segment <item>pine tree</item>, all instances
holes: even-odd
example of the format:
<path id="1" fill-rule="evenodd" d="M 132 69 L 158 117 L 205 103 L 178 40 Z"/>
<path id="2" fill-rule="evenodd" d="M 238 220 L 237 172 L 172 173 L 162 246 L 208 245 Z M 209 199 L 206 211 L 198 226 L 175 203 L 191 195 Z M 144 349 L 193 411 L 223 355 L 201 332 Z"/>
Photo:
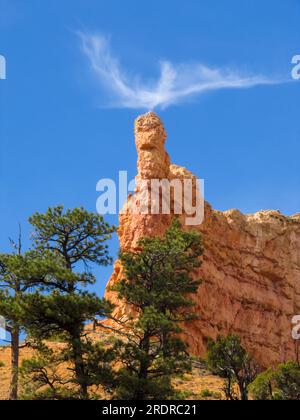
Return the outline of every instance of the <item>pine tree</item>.
<path id="1" fill-rule="evenodd" d="M 195 232 L 184 232 L 176 219 L 163 238 L 145 238 L 139 242 L 139 251 L 121 253 L 120 257 L 124 270 L 124 278 L 113 288 L 131 309 L 133 315 L 126 320 L 117 319 L 117 332 L 125 337 L 125 341 L 119 346 L 119 357 L 123 367 L 118 373 L 118 382 L 117 397 L 123 399 L 141 400 L 158 398 L 163 399 L 175 396 L 171 381 L 174 376 L 189 371 L 191 367 L 191 362 L 186 345 L 179 334 L 183 332 L 182 325 L 194 319 L 192 294 L 196 292 L 200 283 L 200 279 L 195 279 L 194 272 L 200 265 L 199 258 L 202 254 L 201 236 Z"/>
<path id="2" fill-rule="evenodd" d="M 250 391 L 254 399 L 259 400 L 300 400 L 300 365 L 296 362 L 291 361 L 268 369 L 257 376 L 257 377 L 250 386 Z"/>
<path id="3" fill-rule="evenodd" d="M 58 399 L 65 398 L 66 394 L 63 388 L 58 388 L 54 384 L 69 386 L 69 397 L 83 399 L 89 399 L 89 387 L 96 386 L 101 386 L 106 389 L 113 388 L 114 375 L 109 363 L 113 361 L 113 352 L 111 348 L 107 348 L 89 338 L 86 324 L 109 315 L 111 308 L 109 303 L 90 293 L 84 292 L 74 292 L 65 294 L 54 290 L 51 294 L 45 296 L 38 293 L 26 296 L 21 305 L 22 311 L 25 315 L 24 323 L 28 334 L 34 338 L 38 356 L 32 362 L 28 361 L 22 366 L 25 370 L 31 381 L 37 383 L 36 378 L 40 378 L 42 371 L 49 385 L 51 381 L 53 386 L 45 389 L 41 384 L 35 390 L 31 397 L 40 399 L 46 393 L 49 398 Z M 48 373 L 51 367 L 65 365 L 65 370 L 72 373 L 63 379 Z M 50 359 L 45 358 L 45 343 L 53 341 L 59 341 L 60 345 L 52 353 L 50 344 L 48 345 L 46 354 L 51 353 Z"/>
<path id="4" fill-rule="evenodd" d="M 45 280 L 52 270 L 52 259 L 44 258 L 39 254 L 33 251 L 22 253 L 21 238 L 21 233 L 17 243 L 11 240 L 14 250 L 13 254 L 0 254 L 0 314 L 5 320 L 5 324 L 6 332 L 10 335 L 11 353 L 11 371 L 9 399 L 15 401 L 18 397 L 18 381 L 19 357 L 20 349 L 25 346 L 20 344 L 20 335 L 23 327 L 20 320 L 20 303 L 26 294 L 33 290 L 39 282 L 40 278 Z"/>
<path id="5" fill-rule="evenodd" d="M 115 227 L 111 227 L 104 220 L 102 216 L 89 212 L 82 208 L 69 209 L 64 212 L 63 206 L 56 206 L 48 209 L 45 214 L 36 213 L 28 219 L 34 228 L 33 236 L 37 250 L 42 252 L 46 250 L 51 251 L 63 259 L 67 269 L 73 270 L 77 263 L 83 263 L 87 266 L 90 263 L 95 263 L 104 266 L 111 264 L 112 260 L 108 253 L 108 246 L 106 243 L 115 231 Z M 87 283 L 93 283 L 92 277 L 87 279 Z M 69 284 L 71 290 L 73 285 Z"/>
<path id="6" fill-rule="evenodd" d="M 86 333 L 86 324 L 95 322 L 108 315 L 112 309 L 110 303 L 83 289 L 88 285 L 95 284 L 95 278 L 90 269 L 89 264 L 94 263 L 104 265 L 111 263 L 106 242 L 111 236 L 115 229 L 104 222 L 102 217 L 88 212 L 82 208 L 64 211 L 63 206 L 48 209 L 45 214 L 36 213 L 29 219 L 34 228 L 33 236 L 37 253 L 52 258 L 51 271 L 44 279 L 39 279 L 39 286 L 45 293 L 39 291 L 24 297 L 21 304 L 22 312 L 22 321 L 30 337 L 34 339 L 38 348 L 44 347 L 46 341 L 57 337 L 64 342 L 64 346 L 59 357 L 65 362 L 69 364 L 69 370 L 74 373 L 70 381 L 76 385 L 78 389 L 77 397 L 86 400 L 89 396 L 89 387 L 110 381 L 112 377 L 108 380 L 107 361 L 110 357 L 110 349 L 99 348 L 99 343 L 93 344 Z M 45 373 L 45 367 L 40 366 L 40 361 L 46 359 L 41 357 L 38 365 Z M 36 364 L 33 365 L 32 375 L 36 374 Z M 54 392 L 52 398 L 58 398 L 58 393 Z M 80 267 L 84 267 L 84 271 L 77 271 Z M 27 373 L 31 372 L 27 363 Z M 95 371 L 90 372 L 93 366 Z"/>
<path id="7" fill-rule="evenodd" d="M 234 334 L 226 337 L 219 336 L 216 341 L 209 340 L 208 345 L 208 363 L 213 372 L 225 379 L 224 391 L 227 399 L 232 400 L 248 400 L 248 388 L 258 374 L 260 369 L 258 365 L 242 346 L 240 337 Z M 239 395 L 237 395 L 234 389 L 234 385 L 237 385 L 239 389 Z"/>

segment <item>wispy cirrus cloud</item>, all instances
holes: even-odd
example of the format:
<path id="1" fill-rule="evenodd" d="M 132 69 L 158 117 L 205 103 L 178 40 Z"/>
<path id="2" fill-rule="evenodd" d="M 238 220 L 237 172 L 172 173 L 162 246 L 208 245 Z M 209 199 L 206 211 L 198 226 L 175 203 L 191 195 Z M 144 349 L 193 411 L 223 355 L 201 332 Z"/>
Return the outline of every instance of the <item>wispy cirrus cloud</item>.
<path id="1" fill-rule="evenodd" d="M 118 59 L 112 53 L 109 39 L 106 36 L 90 34 L 80 32 L 81 48 L 84 54 L 88 58 L 91 68 L 101 83 L 109 91 L 114 106 L 125 108 L 142 109 L 152 110 L 156 108 L 164 109 L 169 106 L 177 104 L 192 96 L 200 95 L 206 92 L 222 89 L 236 88 L 237 89 L 255 87 L 253 86 L 273 84 L 278 82 L 262 75 L 246 75 L 229 69 L 213 68 L 208 67 L 202 64 L 174 64 L 168 61 L 160 61 L 160 67 L 161 73 L 157 81 L 150 80 L 146 81 L 137 76 L 133 77 L 128 76 L 121 66 Z"/>

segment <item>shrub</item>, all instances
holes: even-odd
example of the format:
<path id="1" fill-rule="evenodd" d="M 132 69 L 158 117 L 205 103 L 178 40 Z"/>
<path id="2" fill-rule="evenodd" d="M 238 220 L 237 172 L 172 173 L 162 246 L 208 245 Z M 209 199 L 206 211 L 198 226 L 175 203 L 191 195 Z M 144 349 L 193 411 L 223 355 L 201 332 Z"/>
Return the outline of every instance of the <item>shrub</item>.
<path id="1" fill-rule="evenodd" d="M 231 400 L 235 400 L 239 399 L 244 400 L 248 400 L 248 386 L 251 384 L 258 373 L 258 367 L 253 360 L 242 346 L 240 338 L 236 335 L 230 335 L 226 337 L 218 337 L 216 341 L 208 341 L 208 364 L 212 371 L 225 379 L 224 391 L 227 399 Z M 235 392 L 236 384 L 239 389 L 239 395 Z"/>
<path id="2" fill-rule="evenodd" d="M 300 400 L 300 366 L 294 361 L 279 365 L 276 369 L 269 369 L 258 376 L 253 382 L 250 387 L 250 391 L 252 394 L 254 399 L 259 400 Z"/>

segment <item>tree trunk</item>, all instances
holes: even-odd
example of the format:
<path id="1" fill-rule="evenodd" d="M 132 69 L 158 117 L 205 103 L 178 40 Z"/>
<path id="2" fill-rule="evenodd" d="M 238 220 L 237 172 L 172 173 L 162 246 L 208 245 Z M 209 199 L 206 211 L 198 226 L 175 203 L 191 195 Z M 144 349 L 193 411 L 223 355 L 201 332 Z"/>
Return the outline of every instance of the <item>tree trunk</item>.
<path id="1" fill-rule="evenodd" d="M 300 343 L 299 339 L 295 341 L 295 349 L 296 357 L 296 361 L 298 365 L 299 366 L 300 366 L 299 349 L 299 343 Z"/>
<path id="2" fill-rule="evenodd" d="M 75 368 L 76 380 L 80 388 L 80 392 L 83 399 L 88 399 L 88 389 L 87 380 L 85 372 L 85 368 L 82 351 L 82 346 L 81 339 L 82 338 L 78 337 L 74 339 L 73 338 L 72 343 L 74 358 L 74 362 Z"/>
<path id="3" fill-rule="evenodd" d="M 248 401 L 248 393 L 246 384 L 244 383 L 242 379 L 239 379 L 238 381 L 240 392 L 242 402 L 243 401 Z"/>
<path id="4" fill-rule="evenodd" d="M 140 345 L 141 349 L 144 353 L 146 357 L 142 360 L 140 361 L 139 376 L 138 374 L 139 379 L 145 382 L 145 384 L 148 378 L 149 362 L 148 357 L 149 359 L 150 344 L 150 340 L 148 336 L 145 336 L 141 342 Z M 145 400 L 147 395 L 146 394 L 144 387 L 141 387 L 136 391 L 134 399 L 140 401 Z"/>
<path id="5" fill-rule="evenodd" d="M 17 400 L 18 396 L 18 388 L 19 354 L 19 348 L 20 332 L 19 327 L 16 327 L 12 329 L 11 334 L 11 374 L 10 383 L 9 400 Z"/>

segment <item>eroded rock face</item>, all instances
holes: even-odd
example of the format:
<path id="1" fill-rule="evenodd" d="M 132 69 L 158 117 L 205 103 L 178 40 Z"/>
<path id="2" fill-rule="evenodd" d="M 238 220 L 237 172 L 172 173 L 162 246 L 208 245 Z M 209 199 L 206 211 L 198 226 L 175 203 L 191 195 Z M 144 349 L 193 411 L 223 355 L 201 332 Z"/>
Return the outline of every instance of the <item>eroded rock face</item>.
<path id="1" fill-rule="evenodd" d="M 292 316 L 300 314 L 300 214 L 288 218 L 277 211 L 261 211 L 252 215 L 244 215 L 237 210 L 222 212 L 213 210 L 209 204 L 205 202 L 205 221 L 197 229 L 203 234 L 204 248 L 203 263 L 198 275 L 202 277 L 203 282 L 194 298 L 196 304 L 194 309 L 202 318 L 185 326 L 185 339 L 189 343 L 191 352 L 198 356 L 204 356 L 206 339 L 233 333 L 239 334 L 247 348 L 264 367 L 269 366 L 275 363 L 295 358 L 295 344 L 291 336 Z M 171 164 L 165 149 L 166 134 L 161 120 L 153 113 L 147 113 L 136 120 L 135 133 L 138 156 L 137 190 L 135 195 L 130 197 L 120 218 L 119 236 L 122 249 L 132 250 L 137 248 L 138 240 L 144 236 L 162 236 L 172 221 L 172 215 L 158 214 L 130 214 L 129 208 L 135 198 L 145 187 L 150 179 L 194 178 L 192 174 L 184 168 Z M 122 277 L 122 268 L 118 260 L 105 295 L 117 305 L 116 316 L 126 316 L 128 309 L 109 288 Z M 185 218 L 184 214 L 181 218 L 184 226 Z M 189 229 L 196 227 L 185 227 Z"/>

